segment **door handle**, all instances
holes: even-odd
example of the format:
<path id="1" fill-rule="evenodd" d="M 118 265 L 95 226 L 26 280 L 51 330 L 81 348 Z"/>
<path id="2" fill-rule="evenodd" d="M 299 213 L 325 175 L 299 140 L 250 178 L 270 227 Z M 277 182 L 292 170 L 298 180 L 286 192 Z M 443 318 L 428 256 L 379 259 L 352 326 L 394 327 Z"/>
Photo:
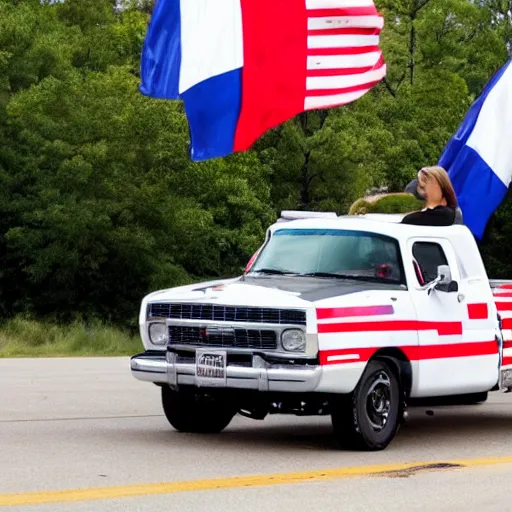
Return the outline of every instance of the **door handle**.
<path id="1" fill-rule="evenodd" d="M 459 303 L 464 301 L 465 297 L 464 294 L 458 294 L 457 298 Z"/>

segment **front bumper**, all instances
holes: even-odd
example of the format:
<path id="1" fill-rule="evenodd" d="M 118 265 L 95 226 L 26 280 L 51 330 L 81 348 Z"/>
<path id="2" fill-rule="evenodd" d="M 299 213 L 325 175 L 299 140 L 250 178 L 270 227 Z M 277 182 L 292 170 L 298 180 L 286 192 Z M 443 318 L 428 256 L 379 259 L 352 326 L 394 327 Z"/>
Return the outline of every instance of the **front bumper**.
<path id="1" fill-rule="evenodd" d="M 303 364 L 305 365 L 268 362 L 261 356 L 253 354 L 251 365 L 244 365 L 228 364 L 226 371 L 226 388 L 281 392 L 310 392 L 316 390 L 322 377 L 322 366 Z M 135 379 L 173 386 L 184 385 L 198 385 L 195 364 L 188 359 L 183 361 L 177 354 L 171 352 L 163 353 L 145 352 L 131 358 L 131 372 Z"/>
<path id="2" fill-rule="evenodd" d="M 161 384 L 167 383 L 167 366 L 165 352 L 152 352 L 148 351 L 131 357 L 130 363 L 132 376 L 139 380 Z"/>

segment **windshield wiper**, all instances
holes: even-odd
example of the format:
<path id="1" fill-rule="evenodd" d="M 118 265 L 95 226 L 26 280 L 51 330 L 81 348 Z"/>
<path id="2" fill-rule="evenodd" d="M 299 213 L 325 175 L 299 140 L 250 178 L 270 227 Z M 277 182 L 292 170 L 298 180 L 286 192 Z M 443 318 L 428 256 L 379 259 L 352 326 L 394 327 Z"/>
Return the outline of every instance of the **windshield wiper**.
<path id="1" fill-rule="evenodd" d="M 288 271 L 280 270 L 281 269 L 267 268 L 263 268 L 259 269 L 256 269 L 251 271 L 251 273 L 262 273 L 270 275 L 296 275 L 296 273 Z"/>
<path id="2" fill-rule="evenodd" d="M 372 281 L 383 281 L 383 278 L 376 276 L 367 276 L 359 274 L 352 274 L 354 275 L 348 274 L 334 273 L 324 272 L 312 272 L 308 273 L 299 274 L 300 276 L 317 277 L 321 277 L 341 279 L 355 280 Z M 386 279 L 384 282 L 388 282 Z"/>
<path id="3" fill-rule="evenodd" d="M 353 277 L 348 275 L 343 274 L 324 272 L 311 272 L 307 273 L 303 273 L 299 276 L 318 277 L 336 278 L 347 279 Z"/>

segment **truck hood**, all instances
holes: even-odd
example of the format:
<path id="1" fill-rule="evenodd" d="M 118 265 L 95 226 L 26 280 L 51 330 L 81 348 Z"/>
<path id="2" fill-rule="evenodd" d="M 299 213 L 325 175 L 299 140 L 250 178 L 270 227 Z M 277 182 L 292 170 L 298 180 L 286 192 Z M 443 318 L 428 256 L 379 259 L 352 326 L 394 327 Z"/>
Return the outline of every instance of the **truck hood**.
<path id="1" fill-rule="evenodd" d="M 176 302 L 231 305 L 258 306 L 276 307 L 283 308 L 306 307 L 309 303 L 301 298 L 298 292 L 291 290 L 280 289 L 276 287 L 266 288 L 242 281 L 240 278 L 220 281 L 211 281 L 157 292 L 146 297 L 146 302 Z"/>
<path id="2" fill-rule="evenodd" d="M 375 290 L 403 290 L 402 285 L 385 284 L 369 282 L 310 277 L 276 276 L 261 276 L 253 277 L 245 276 L 240 278 L 212 281 L 160 291 L 147 296 L 145 302 L 192 302 L 230 305 L 261 306 L 285 308 L 306 307 L 312 303 L 333 297 Z"/>
<path id="3" fill-rule="evenodd" d="M 314 302 L 334 297 L 374 290 L 403 290 L 404 286 L 385 283 L 377 283 L 369 281 L 349 280 L 342 280 L 327 278 L 309 277 L 265 276 L 251 277 L 245 276 L 243 282 L 256 287 L 276 289 L 296 294 L 304 300 L 310 302 Z"/>

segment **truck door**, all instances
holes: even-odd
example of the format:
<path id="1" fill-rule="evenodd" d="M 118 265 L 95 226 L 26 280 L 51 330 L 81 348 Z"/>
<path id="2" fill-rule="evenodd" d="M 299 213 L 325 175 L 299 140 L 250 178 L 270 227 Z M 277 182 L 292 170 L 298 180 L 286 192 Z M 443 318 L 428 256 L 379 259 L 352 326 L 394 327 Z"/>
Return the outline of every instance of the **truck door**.
<path id="1" fill-rule="evenodd" d="M 495 300 L 486 275 L 476 276 L 468 276 L 461 262 L 458 263 L 461 271 L 461 282 L 463 291 L 461 297 L 461 301 L 465 306 L 465 312 L 463 329 L 465 341 L 478 344 L 483 352 L 487 351 L 488 355 L 480 355 L 489 360 L 489 364 L 483 363 L 481 372 L 487 372 L 495 385 L 498 380 L 500 364 L 503 348 L 497 310 Z"/>
<path id="2" fill-rule="evenodd" d="M 407 254 L 410 261 L 404 262 L 407 268 L 409 288 L 418 318 L 418 327 L 417 374 L 413 382 L 412 395 L 418 397 L 456 395 L 488 390 L 497 382 L 498 368 L 498 356 L 496 343 L 492 343 L 490 339 L 480 339 L 481 333 L 469 324 L 467 295 L 473 295 L 468 278 L 461 273 L 453 246 L 449 240 L 416 237 L 408 241 Z M 451 289 L 446 286 L 432 289 L 430 293 L 424 288 L 437 277 L 437 270 L 439 265 L 447 265 L 451 273 L 451 278 L 458 286 Z"/>

